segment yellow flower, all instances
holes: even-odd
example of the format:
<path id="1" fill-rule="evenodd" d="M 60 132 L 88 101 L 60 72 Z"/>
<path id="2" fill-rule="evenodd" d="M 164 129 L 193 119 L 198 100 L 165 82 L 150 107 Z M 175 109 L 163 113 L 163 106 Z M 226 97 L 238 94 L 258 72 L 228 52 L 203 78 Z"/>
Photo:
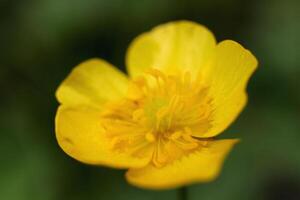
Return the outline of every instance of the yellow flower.
<path id="1" fill-rule="evenodd" d="M 213 180 L 219 173 L 224 159 L 238 139 L 226 139 L 218 140 L 214 138 L 230 125 L 245 106 L 247 100 L 246 87 L 249 78 L 257 66 L 257 60 L 250 52 L 234 41 L 226 40 L 217 44 L 213 35 L 207 28 L 194 22 L 184 21 L 179 21 L 161 25 L 148 32 L 137 37 L 130 46 L 126 57 L 126 61 L 129 78 L 124 74 L 102 59 L 91 59 L 82 63 L 75 68 L 59 87 L 56 94 L 57 98 L 60 103 L 56 117 L 56 137 L 61 148 L 70 156 L 84 163 L 108 166 L 116 168 L 127 169 L 126 178 L 128 182 L 139 187 L 157 189 L 172 188 L 196 182 L 203 182 Z"/>

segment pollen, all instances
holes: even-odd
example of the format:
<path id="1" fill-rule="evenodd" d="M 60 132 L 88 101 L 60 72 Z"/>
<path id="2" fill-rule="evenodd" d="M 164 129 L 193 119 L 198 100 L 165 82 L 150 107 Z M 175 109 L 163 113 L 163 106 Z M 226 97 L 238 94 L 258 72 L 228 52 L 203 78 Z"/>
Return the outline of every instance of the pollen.
<path id="1" fill-rule="evenodd" d="M 212 100 L 209 94 L 209 89 L 204 83 L 200 76 L 192 79 L 191 74 L 187 73 L 180 77 L 167 75 L 158 70 L 152 69 L 144 75 L 133 80 L 130 84 L 126 98 L 108 105 L 106 107 L 101 120 L 107 135 L 112 141 L 111 148 L 116 151 L 133 153 L 151 147 L 152 151 L 152 157 L 151 161 L 155 167 L 161 167 L 177 158 L 181 155 L 191 152 L 200 146 L 206 146 L 207 140 L 203 140 L 193 137 L 193 133 L 204 133 L 211 128 L 211 118 L 213 112 L 212 105 Z"/>
<path id="2" fill-rule="evenodd" d="M 155 141 L 155 137 L 154 134 L 150 133 L 147 133 L 145 136 L 146 140 L 150 142 L 154 142 Z"/>

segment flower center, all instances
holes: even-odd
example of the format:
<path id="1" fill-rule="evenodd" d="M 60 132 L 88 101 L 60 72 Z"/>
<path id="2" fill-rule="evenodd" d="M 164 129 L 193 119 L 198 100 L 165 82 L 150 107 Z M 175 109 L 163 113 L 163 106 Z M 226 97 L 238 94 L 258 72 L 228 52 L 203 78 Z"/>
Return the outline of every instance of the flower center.
<path id="1" fill-rule="evenodd" d="M 142 157 L 149 153 L 153 164 L 158 167 L 163 166 L 185 154 L 197 149 L 201 146 L 206 145 L 208 140 L 203 139 L 199 140 L 191 135 L 194 133 L 203 133 L 209 130 L 211 126 L 211 116 L 212 112 L 211 99 L 208 94 L 208 89 L 200 78 L 192 80 L 190 74 L 186 73 L 183 77 L 168 76 L 157 70 L 151 70 L 146 75 L 133 80 L 129 87 L 127 97 L 118 102 L 108 105 L 103 113 L 103 125 L 106 130 L 107 136 L 111 138 L 113 150 L 130 153 L 133 155 Z"/>

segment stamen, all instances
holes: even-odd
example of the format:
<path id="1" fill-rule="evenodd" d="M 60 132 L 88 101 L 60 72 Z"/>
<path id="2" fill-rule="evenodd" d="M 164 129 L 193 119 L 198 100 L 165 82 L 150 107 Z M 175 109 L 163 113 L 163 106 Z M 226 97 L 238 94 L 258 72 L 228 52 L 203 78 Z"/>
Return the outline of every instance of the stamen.
<path id="1" fill-rule="evenodd" d="M 155 141 L 155 137 L 153 133 L 149 132 L 145 135 L 146 140 L 150 142 L 154 142 Z"/>
<path id="2" fill-rule="evenodd" d="M 161 167 L 177 158 L 201 147 L 205 147 L 209 141 L 196 139 L 192 136 L 194 132 L 201 133 L 207 131 L 211 126 L 211 116 L 213 112 L 212 101 L 209 95 L 209 88 L 203 84 L 201 78 L 192 79 L 190 72 L 186 72 L 182 77 L 172 76 L 167 75 L 156 69 L 151 69 L 142 77 L 134 79 L 130 84 L 126 98 L 113 104 L 108 105 L 103 113 L 102 120 L 107 136 L 111 138 L 112 148 L 119 152 L 129 152 L 134 156 L 142 157 L 145 152 L 152 152 L 152 163 L 157 167 Z"/>
<path id="3" fill-rule="evenodd" d="M 176 140 L 180 137 L 182 136 L 182 132 L 181 131 L 177 131 L 173 133 L 172 133 L 170 137 L 171 140 Z"/>
<path id="4" fill-rule="evenodd" d="M 138 121 L 140 119 L 144 116 L 144 110 L 142 109 L 138 109 L 134 111 L 132 115 L 132 117 L 134 121 Z"/>

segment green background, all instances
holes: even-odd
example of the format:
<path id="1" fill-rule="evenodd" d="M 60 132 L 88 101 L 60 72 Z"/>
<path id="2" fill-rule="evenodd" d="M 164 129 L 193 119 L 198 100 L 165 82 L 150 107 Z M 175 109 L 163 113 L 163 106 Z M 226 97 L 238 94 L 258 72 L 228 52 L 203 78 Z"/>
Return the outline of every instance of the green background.
<path id="1" fill-rule="evenodd" d="M 159 24 L 173 20 L 184 19 L 196 21 L 205 25 L 215 33 L 217 40 L 230 39 L 236 40 L 252 51 L 259 60 L 259 67 L 249 83 L 249 104 L 238 119 L 221 137 L 238 137 L 243 140 L 232 152 L 226 161 L 220 177 L 212 183 L 191 185 L 187 189 L 187 199 L 194 200 L 281 200 L 300 199 L 300 94 L 299 90 L 300 66 L 299 51 L 300 37 L 300 3 L 296 0 L 255 0 L 251 1 L 235 0 L 197 0 L 191 1 L 175 0 L 0 0 L 0 144 L 0 200 L 80 200 L 117 199 L 144 200 L 181 199 L 178 190 L 155 191 L 138 189 L 125 183 L 122 171 L 84 165 L 68 157 L 56 144 L 54 129 L 54 117 L 58 104 L 55 99 L 54 94 L 57 87 L 75 65 L 86 59 L 93 57 L 100 57 L 105 59 L 124 70 L 124 56 L 128 45 L 135 36 Z"/>

